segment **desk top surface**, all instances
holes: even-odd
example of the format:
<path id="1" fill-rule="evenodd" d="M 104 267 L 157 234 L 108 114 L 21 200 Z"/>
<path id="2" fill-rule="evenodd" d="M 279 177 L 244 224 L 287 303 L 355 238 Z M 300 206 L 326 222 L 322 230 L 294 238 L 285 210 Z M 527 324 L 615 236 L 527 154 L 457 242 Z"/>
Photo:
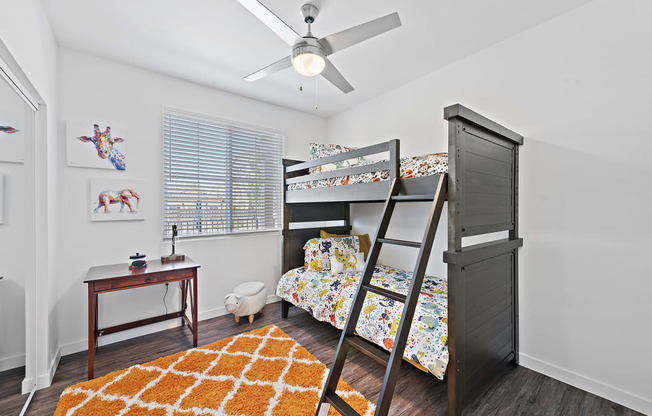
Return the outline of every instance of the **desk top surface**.
<path id="1" fill-rule="evenodd" d="M 202 267 L 187 256 L 184 261 L 163 263 L 159 260 L 154 260 L 148 261 L 148 267 L 130 270 L 128 263 L 109 265 L 91 267 L 88 271 L 85 278 L 84 283 L 92 282 L 105 279 L 109 279 L 139 275 L 149 274 L 179 270 L 198 268 Z"/>

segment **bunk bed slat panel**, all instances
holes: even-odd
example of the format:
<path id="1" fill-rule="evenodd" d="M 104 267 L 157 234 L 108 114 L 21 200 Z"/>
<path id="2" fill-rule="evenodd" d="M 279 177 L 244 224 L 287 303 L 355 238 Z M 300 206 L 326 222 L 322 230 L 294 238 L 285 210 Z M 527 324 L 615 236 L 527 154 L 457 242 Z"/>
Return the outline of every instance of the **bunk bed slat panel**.
<path id="1" fill-rule="evenodd" d="M 508 146 L 506 147 L 502 145 L 495 146 L 496 142 L 488 141 L 486 136 L 474 131 L 468 126 L 466 132 L 470 135 L 467 144 L 467 152 L 476 155 L 493 159 L 504 163 L 511 164 L 512 162 L 512 152 L 513 146 Z"/>
<path id="2" fill-rule="evenodd" d="M 512 311 L 510 307 L 504 309 L 497 314 L 492 316 L 490 320 L 483 325 L 470 330 L 467 326 L 467 348 L 471 350 L 477 350 L 481 348 L 481 344 L 485 345 L 489 341 L 497 334 L 504 330 L 508 325 L 511 329 L 512 323 L 511 315 Z"/>
<path id="3" fill-rule="evenodd" d="M 489 175 L 477 172 L 469 171 L 466 175 L 467 192 L 472 193 L 478 193 L 478 192 L 502 195 L 512 195 L 512 179 Z"/>
<path id="4" fill-rule="evenodd" d="M 511 273 L 505 273 L 506 267 L 511 267 L 511 254 L 494 258 L 483 262 L 480 269 L 475 265 L 466 267 L 466 273 L 465 277 L 468 283 L 467 288 L 467 299 L 473 301 L 477 298 L 495 289 L 511 282 Z"/>
<path id="5" fill-rule="evenodd" d="M 467 265 L 462 268 L 461 278 L 465 280 L 465 330 L 464 334 L 465 344 L 462 365 L 466 368 L 464 384 L 465 394 L 471 393 L 475 387 L 483 382 L 485 377 L 491 375 L 491 368 L 500 363 L 514 350 L 514 344 L 513 335 L 514 331 L 513 308 L 513 253 L 508 253 Z M 478 326 L 478 320 L 483 323 Z"/>
<path id="6" fill-rule="evenodd" d="M 512 230 L 514 226 L 515 211 L 514 190 L 514 169 L 515 147 L 512 143 L 500 142 L 499 137 L 493 137 L 487 132 L 469 132 L 475 127 L 469 126 L 464 126 L 461 133 L 456 139 L 464 143 L 464 163 L 456 173 L 457 177 L 464 185 L 464 208 L 458 217 L 462 224 L 461 229 L 463 237 L 493 232 Z"/>
<path id="7" fill-rule="evenodd" d="M 468 319 L 466 324 L 468 331 L 473 331 L 479 327 L 484 326 L 492 317 L 497 315 L 501 313 L 506 310 L 512 311 L 511 307 L 512 305 L 512 298 L 506 298 L 486 310 L 485 313 L 477 315 L 475 317 Z"/>
<path id="8" fill-rule="evenodd" d="M 472 300 L 467 299 L 466 306 L 466 318 L 469 319 L 484 313 L 489 308 L 502 301 L 511 297 L 511 286 L 509 283 L 492 289 L 478 297 Z M 467 295 L 469 290 L 470 285 L 467 285 Z"/>
<path id="9" fill-rule="evenodd" d="M 483 156 L 467 152 L 467 171 L 472 171 L 489 175 L 497 176 L 505 178 L 512 178 L 512 165 L 504 162 L 499 161 Z"/>
<path id="10" fill-rule="evenodd" d="M 490 333 L 485 337 L 478 337 L 478 339 L 467 338 L 467 349 L 473 352 L 467 355 L 467 366 L 472 369 L 479 369 L 484 367 L 488 364 L 495 360 L 499 362 L 512 351 L 511 333 L 512 331 L 511 319 L 510 322 L 499 331 Z M 468 380 L 467 386 L 472 388 L 473 382 L 472 377 Z"/>
<path id="11" fill-rule="evenodd" d="M 511 213 L 513 209 L 513 201 L 511 195 L 507 195 L 487 193 L 483 193 L 467 192 L 467 215 L 477 215 L 485 213 Z"/>
<path id="12" fill-rule="evenodd" d="M 484 362 L 484 365 L 478 367 L 472 372 L 467 377 L 468 382 L 465 386 L 464 391 L 464 396 L 471 396 L 478 391 L 477 390 L 485 385 L 495 377 L 496 371 L 500 366 L 513 358 L 514 354 L 511 350 L 511 345 L 508 343 L 499 347 L 492 351 L 487 351 Z"/>

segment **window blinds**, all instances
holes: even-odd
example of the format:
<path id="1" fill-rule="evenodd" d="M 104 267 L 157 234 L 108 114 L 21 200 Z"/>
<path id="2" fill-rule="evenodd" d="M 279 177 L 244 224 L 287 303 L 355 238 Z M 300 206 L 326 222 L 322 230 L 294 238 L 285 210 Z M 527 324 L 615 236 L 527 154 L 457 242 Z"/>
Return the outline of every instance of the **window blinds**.
<path id="1" fill-rule="evenodd" d="M 171 237 L 171 225 L 177 225 L 179 236 L 199 236 L 279 230 L 281 222 L 282 187 L 282 157 L 284 137 L 280 134 L 252 127 L 164 109 L 163 113 L 164 165 L 164 237 Z"/>

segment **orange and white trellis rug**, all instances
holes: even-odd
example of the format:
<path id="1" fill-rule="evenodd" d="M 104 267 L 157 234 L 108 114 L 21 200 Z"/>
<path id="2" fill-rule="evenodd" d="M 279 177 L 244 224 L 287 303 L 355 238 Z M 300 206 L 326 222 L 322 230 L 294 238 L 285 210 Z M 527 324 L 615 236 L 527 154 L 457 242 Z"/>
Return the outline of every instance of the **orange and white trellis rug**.
<path id="1" fill-rule="evenodd" d="M 135 366 L 69 387 L 62 393 L 54 416 L 108 415 L 129 416 L 141 415 L 156 416 L 219 415 L 270 416 L 313 416 L 329 370 L 322 363 L 276 326 L 272 325 L 140 365 Z M 340 380 L 337 393 L 362 415 L 372 415 L 375 407 L 359 393 Z M 333 416 L 339 414 L 332 408 L 328 415 Z"/>

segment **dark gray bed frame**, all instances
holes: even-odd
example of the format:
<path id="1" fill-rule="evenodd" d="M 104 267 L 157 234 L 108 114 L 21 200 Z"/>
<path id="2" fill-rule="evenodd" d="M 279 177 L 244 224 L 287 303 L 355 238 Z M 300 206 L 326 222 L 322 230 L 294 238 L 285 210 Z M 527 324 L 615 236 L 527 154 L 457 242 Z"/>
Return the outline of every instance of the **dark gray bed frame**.
<path id="1" fill-rule="evenodd" d="M 459 104 L 444 108 L 444 118 L 449 122 L 448 219 L 448 249 L 442 257 L 448 265 L 448 341 L 450 357 L 447 371 L 449 415 L 461 415 L 464 403 L 491 384 L 493 377 L 505 363 L 518 364 L 518 249 L 524 242 L 518 235 L 518 178 L 519 148 L 524 137 Z M 383 202 L 387 197 L 391 180 L 400 174 L 400 148 L 398 139 L 308 162 L 284 160 L 284 185 L 283 272 L 304 266 L 303 246 L 308 239 L 318 237 L 321 229 L 336 234 L 346 234 L 351 232 L 350 203 Z M 288 191 L 287 184 L 375 171 L 390 170 L 390 181 Z M 309 168 L 366 155 L 389 152 L 388 161 L 306 176 Z M 435 194 L 436 176 L 403 179 L 400 196 Z M 508 238 L 462 247 L 462 238 L 508 230 Z M 300 228 L 304 222 L 339 221 L 342 225 Z M 291 303 L 282 300 L 282 316 L 286 317 Z"/>

